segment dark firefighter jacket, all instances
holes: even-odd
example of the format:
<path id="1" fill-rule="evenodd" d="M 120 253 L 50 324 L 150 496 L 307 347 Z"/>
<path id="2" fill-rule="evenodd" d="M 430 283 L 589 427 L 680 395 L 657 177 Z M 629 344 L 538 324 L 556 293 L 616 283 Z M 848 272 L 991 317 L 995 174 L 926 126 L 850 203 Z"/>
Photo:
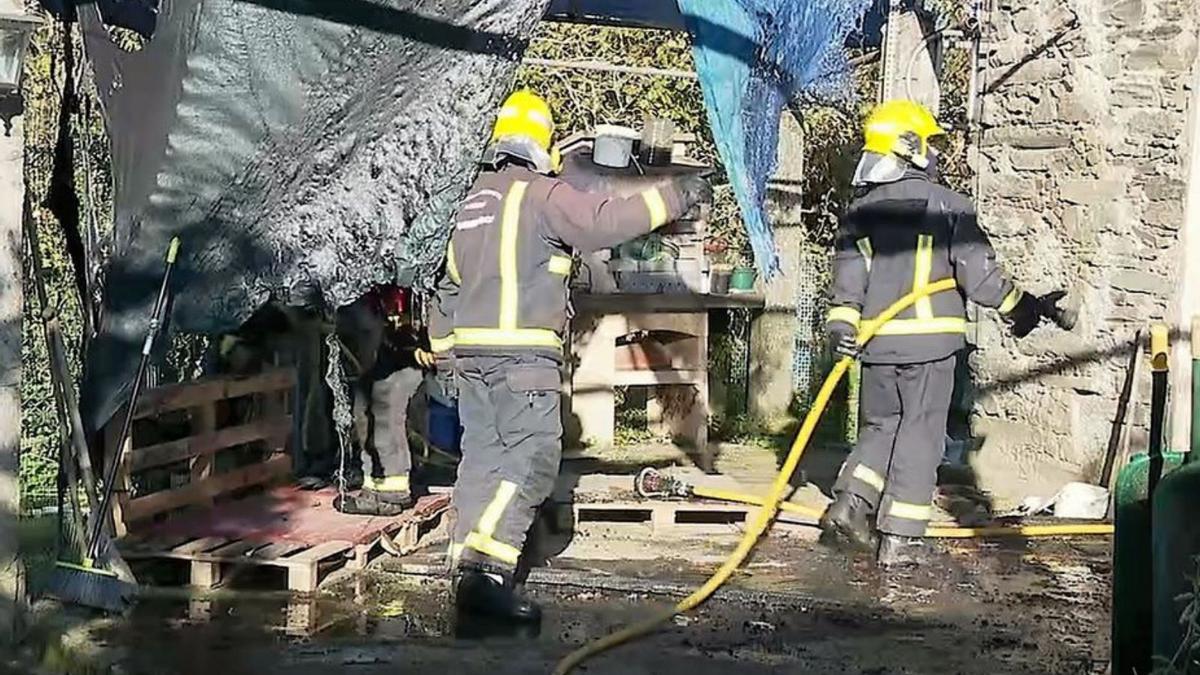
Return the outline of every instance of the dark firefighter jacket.
<path id="1" fill-rule="evenodd" d="M 678 190 L 666 183 L 627 198 L 579 191 L 561 180 L 544 176 L 513 164 L 496 171 L 482 173 L 458 209 L 443 276 L 429 316 L 430 344 L 436 354 L 452 350 L 454 354 L 536 352 L 561 358 L 562 338 L 568 318 L 569 282 L 573 251 L 584 253 L 611 247 L 649 232 L 684 215 L 688 208 Z"/>
<path id="2" fill-rule="evenodd" d="M 863 352 L 863 362 L 888 364 L 921 363 L 944 358 L 965 347 L 965 299 L 1008 314 L 1023 295 L 1005 276 L 996 262 L 994 249 L 978 225 L 975 210 L 967 198 L 928 179 L 925 174 L 912 170 L 897 182 L 871 186 L 850 204 L 841 222 L 835 246 L 828 321 L 830 331 L 858 329 L 907 293 L 935 281 L 952 277 L 958 282 L 955 290 L 938 293 L 920 301 L 883 326 Z"/>

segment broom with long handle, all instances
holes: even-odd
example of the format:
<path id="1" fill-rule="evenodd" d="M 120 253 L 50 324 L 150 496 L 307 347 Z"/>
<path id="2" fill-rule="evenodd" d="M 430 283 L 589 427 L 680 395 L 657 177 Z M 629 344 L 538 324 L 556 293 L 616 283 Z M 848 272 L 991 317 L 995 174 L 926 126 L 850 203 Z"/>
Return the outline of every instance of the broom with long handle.
<path id="1" fill-rule="evenodd" d="M 173 238 L 169 247 L 162 279 L 143 346 L 140 360 L 131 387 L 131 392 L 114 452 L 105 474 L 104 490 L 98 508 L 94 511 L 89 523 L 90 531 L 83 563 L 78 565 L 58 563 L 54 595 L 64 601 L 110 611 L 122 611 L 128 607 L 136 590 L 135 585 L 123 579 L 117 568 L 123 564 L 105 530 L 109 518 L 119 470 L 123 463 L 125 447 L 131 432 L 136 406 L 149 365 L 155 340 L 161 327 L 167 305 L 170 279 L 179 248 L 179 238 Z"/>

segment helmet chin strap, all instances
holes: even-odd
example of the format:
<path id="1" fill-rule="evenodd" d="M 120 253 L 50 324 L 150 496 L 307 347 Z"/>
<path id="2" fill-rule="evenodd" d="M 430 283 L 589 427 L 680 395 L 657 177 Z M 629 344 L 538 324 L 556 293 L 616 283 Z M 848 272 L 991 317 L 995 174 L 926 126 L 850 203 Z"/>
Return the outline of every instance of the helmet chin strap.
<path id="1" fill-rule="evenodd" d="M 500 168 L 506 163 L 515 161 L 538 173 L 549 175 L 553 174 L 555 169 L 552 155 L 543 149 L 533 139 L 517 136 L 512 136 L 499 139 L 487 148 L 481 161 L 482 164 L 495 170 Z"/>

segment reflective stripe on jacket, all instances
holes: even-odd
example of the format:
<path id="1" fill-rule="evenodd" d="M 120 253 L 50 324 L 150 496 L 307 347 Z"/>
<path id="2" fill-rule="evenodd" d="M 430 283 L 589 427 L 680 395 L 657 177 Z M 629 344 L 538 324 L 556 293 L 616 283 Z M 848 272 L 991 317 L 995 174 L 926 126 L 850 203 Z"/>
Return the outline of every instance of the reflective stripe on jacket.
<path id="1" fill-rule="evenodd" d="M 1008 313 L 1022 295 L 996 264 L 994 249 L 978 225 L 974 208 L 967 198 L 932 182 L 921 173 L 912 171 L 898 182 L 874 186 L 851 203 L 840 224 L 834 255 L 828 322 L 841 322 L 857 329 L 908 292 L 937 280 L 953 277 L 959 288 L 927 297 L 880 328 L 878 335 L 864 350 L 863 361 L 878 363 L 921 363 L 943 358 L 965 347 L 965 299 Z"/>
<path id="2" fill-rule="evenodd" d="M 683 215 L 687 209 L 679 192 L 666 183 L 627 198 L 579 191 L 562 181 L 511 165 L 499 171 L 482 173 L 458 209 L 442 280 L 430 314 L 431 344 L 435 351 L 462 353 L 508 353 L 532 350 L 560 357 L 568 313 L 568 288 L 573 252 L 585 253 L 611 247 L 647 233 Z"/>

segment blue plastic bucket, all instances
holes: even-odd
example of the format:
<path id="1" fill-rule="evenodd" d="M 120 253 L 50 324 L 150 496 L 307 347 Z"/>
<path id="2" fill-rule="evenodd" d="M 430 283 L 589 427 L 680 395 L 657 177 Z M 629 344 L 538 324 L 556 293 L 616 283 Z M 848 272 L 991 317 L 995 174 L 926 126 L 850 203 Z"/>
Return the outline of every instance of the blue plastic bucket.
<path id="1" fill-rule="evenodd" d="M 428 424 L 428 436 L 427 441 L 438 449 L 449 452 L 460 453 L 461 431 L 458 414 L 456 408 L 446 406 L 431 398 L 428 402 L 429 419 Z"/>

